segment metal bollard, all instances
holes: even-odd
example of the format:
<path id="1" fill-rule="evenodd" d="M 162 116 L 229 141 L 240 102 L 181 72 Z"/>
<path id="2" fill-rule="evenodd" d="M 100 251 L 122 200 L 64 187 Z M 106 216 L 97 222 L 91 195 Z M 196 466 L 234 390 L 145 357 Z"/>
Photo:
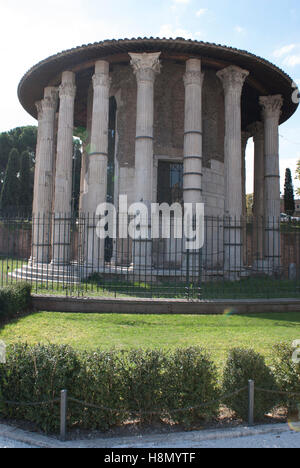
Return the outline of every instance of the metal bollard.
<path id="1" fill-rule="evenodd" d="M 67 390 L 63 390 L 61 391 L 60 410 L 60 437 L 62 441 L 66 441 L 67 423 Z"/>
<path id="2" fill-rule="evenodd" d="M 254 424 L 254 401 L 255 387 L 255 383 L 253 380 L 249 380 L 248 385 L 248 424 L 249 426 L 253 426 Z"/>

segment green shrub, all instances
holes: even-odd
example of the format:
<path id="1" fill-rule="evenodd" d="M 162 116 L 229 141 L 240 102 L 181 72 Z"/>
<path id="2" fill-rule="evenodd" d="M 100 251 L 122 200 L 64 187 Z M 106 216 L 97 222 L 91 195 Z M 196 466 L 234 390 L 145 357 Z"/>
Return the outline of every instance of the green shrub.
<path id="1" fill-rule="evenodd" d="M 82 428 L 106 431 L 111 427 L 122 423 L 128 414 L 126 410 L 127 405 L 124 399 L 124 383 L 122 380 L 122 371 L 123 367 L 119 355 L 116 351 L 101 351 L 99 350 L 93 353 L 83 353 L 81 356 L 81 368 L 79 380 L 81 384 L 72 389 L 71 395 L 75 398 L 81 401 L 87 402 L 98 407 L 114 409 L 118 411 L 101 410 L 89 407 L 85 407 L 77 403 L 73 405 L 74 419 L 77 417 L 78 423 Z"/>
<path id="2" fill-rule="evenodd" d="M 264 357 L 252 350 L 242 349 L 231 349 L 224 371 L 223 382 L 223 393 L 228 394 L 233 393 L 237 390 L 244 387 L 248 387 L 248 380 L 255 380 L 255 386 L 273 391 L 278 389 L 277 388 L 274 376 L 265 363 Z M 255 398 L 254 417 L 256 421 L 262 420 L 265 415 L 278 404 L 278 395 L 255 391 Z M 233 410 L 242 420 L 247 420 L 248 416 L 248 393 L 246 390 L 243 392 L 226 400 L 227 406 Z"/>
<path id="3" fill-rule="evenodd" d="M 13 285 L 0 289 L 0 321 L 1 321 L 10 317 L 13 317 L 31 308 L 31 285 L 26 283 L 18 283 Z"/>
<path id="4" fill-rule="evenodd" d="M 274 371 L 279 389 L 283 392 L 287 392 L 287 396 L 281 395 L 281 403 L 287 406 L 291 410 L 296 410 L 300 402 L 300 396 L 293 396 L 288 393 L 300 393 L 300 363 L 293 362 L 293 354 L 296 348 L 292 348 L 291 343 L 281 343 L 274 346 L 273 361 Z"/>
<path id="5" fill-rule="evenodd" d="M 78 386 L 82 387 L 84 383 L 79 380 L 81 365 L 77 353 L 68 346 L 42 345 L 30 347 L 24 343 L 8 347 L 7 361 L 5 365 L 0 366 L 0 393 L 3 399 L 7 401 L 37 403 L 60 398 L 60 391 L 65 388 L 72 394 L 73 389 Z M 59 403 L 52 403 L 47 405 L 37 406 L 23 406 L 2 404 L 2 414 L 7 417 L 29 421 L 35 423 L 38 427 L 47 432 L 52 431 L 57 431 L 59 427 L 59 418 L 60 410 Z M 69 423 L 71 426 L 75 422 L 72 418 L 72 411 L 69 411 Z"/>
<path id="6" fill-rule="evenodd" d="M 164 401 L 163 394 L 165 390 L 163 375 L 165 371 L 167 362 L 167 357 L 166 352 L 157 350 L 133 350 L 123 355 L 123 383 L 125 391 L 125 398 L 129 412 L 131 412 L 133 418 L 138 416 L 142 422 L 152 423 L 153 421 L 162 417 L 164 413 L 163 404 Z"/>
<path id="7" fill-rule="evenodd" d="M 196 407 L 219 399 L 220 395 L 220 391 L 218 387 L 217 369 L 203 350 L 196 347 L 185 349 L 179 349 L 170 355 L 168 361 L 164 375 L 163 397 L 170 416 L 175 422 L 182 423 L 188 427 L 201 421 L 207 421 L 217 416 L 219 409 L 219 401 L 210 405 L 183 411 L 171 411 L 179 409 L 182 410 L 189 408 Z"/>

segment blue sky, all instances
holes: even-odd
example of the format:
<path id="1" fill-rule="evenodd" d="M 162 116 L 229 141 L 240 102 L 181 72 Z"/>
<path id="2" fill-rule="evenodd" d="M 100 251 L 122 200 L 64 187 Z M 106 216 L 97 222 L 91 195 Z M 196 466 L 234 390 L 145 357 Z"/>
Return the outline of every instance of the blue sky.
<path id="1" fill-rule="evenodd" d="M 101 0 L 42 0 L 1 0 L 0 7 L 1 26 L 0 30 L 1 76 L 0 99 L 1 104 L 0 121 L 0 132 L 17 126 L 37 123 L 21 107 L 16 96 L 17 85 L 23 74 L 38 61 L 62 50 L 86 43 L 95 42 L 105 39 L 143 36 L 182 37 L 218 43 L 244 49 L 268 59 L 285 70 L 300 85 L 300 0 L 222 0 L 126 0 L 105 1 Z M 280 127 L 280 147 L 282 180 L 286 166 L 290 167 L 294 173 L 297 159 L 300 159 L 300 109 L 287 123 Z M 253 146 L 250 141 L 247 152 L 247 191 L 252 192 L 253 162 Z M 300 182 L 295 181 L 295 185 L 300 187 Z"/>

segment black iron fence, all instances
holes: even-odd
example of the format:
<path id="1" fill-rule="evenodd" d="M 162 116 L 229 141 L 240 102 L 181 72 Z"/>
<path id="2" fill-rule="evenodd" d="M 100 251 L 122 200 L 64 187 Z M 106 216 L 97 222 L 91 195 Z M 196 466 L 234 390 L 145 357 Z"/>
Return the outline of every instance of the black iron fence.
<path id="1" fill-rule="evenodd" d="M 161 234 L 156 238 L 133 239 L 117 226 L 114 236 L 99 239 L 99 219 L 92 216 L 39 216 L 32 218 L 21 215 L 13 218 L 9 216 L 0 218 L 0 287 L 20 280 L 31 283 L 35 292 L 43 294 L 60 294 L 85 296 L 166 298 L 196 300 L 210 299 L 267 298 L 300 298 L 300 222 L 282 222 L 278 219 L 232 219 L 221 217 L 206 217 L 204 223 L 204 242 L 199 249 L 187 249 L 185 237 L 174 233 L 174 219 L 170 217 L 170 236 L 163 238 Z M 131 226 L 132 220 L 126 218 L 126 228 Z"/>

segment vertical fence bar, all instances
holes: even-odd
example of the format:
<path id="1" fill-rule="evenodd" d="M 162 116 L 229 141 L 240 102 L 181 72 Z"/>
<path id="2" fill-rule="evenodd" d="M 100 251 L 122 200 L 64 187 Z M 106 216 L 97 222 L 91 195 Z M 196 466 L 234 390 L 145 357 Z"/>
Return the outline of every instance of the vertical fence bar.
<path id="1" fill-rule="evenodd" d="M 249 380 L 248 383 L 248 424 L 249 426 L 253 426 L 254 424 L 254 408 L 255 388 L 255 383 L 253 380 Z"/>
<path id="2" fill-rule="evenodd" d="M 61 391 L 60 410 L 60 437 L 62 441 L 66 441 L 67 425 L 67 390 L 63 390 Z"/>

